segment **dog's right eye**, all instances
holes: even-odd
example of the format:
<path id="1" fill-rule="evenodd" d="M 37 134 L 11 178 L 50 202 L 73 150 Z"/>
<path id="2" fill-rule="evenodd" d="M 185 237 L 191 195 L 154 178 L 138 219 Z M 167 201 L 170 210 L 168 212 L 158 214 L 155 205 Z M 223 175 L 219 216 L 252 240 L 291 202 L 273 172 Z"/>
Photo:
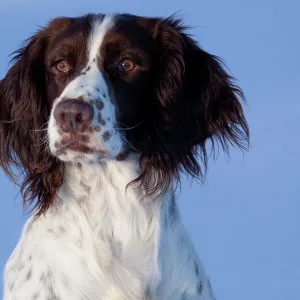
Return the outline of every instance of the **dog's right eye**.
<path id="1" fill-rule="evenodd" d="M 57 73 L 68 73 L 71 69 L 71 67 L 67 61 L 63 59 L 60 60 L 55 62 L 52 67 L 52 70 Z"/>

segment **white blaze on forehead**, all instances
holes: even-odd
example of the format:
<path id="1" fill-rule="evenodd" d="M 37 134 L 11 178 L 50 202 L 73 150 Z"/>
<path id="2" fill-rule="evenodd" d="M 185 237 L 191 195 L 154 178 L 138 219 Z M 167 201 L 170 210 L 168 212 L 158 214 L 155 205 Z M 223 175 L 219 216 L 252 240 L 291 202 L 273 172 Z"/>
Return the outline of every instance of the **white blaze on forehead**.
<path id="1" fill-rule="evenodd" d="M 113 27 L 114 23 L 114 15 L 105 15 L 104 19 L 95 19 L 93 24 L 92 25 L 92 31 L 89 40 L 89 62 L 93 61 L 99 54 L 99 51 L 104 38 L 107 31 Z"/>
<path id="2" fill-rule="evenodd" d="M 60 96 L 60 98 L 66 97 L 69 98 L 77 98 L 81 96 L 85 96 L 97 87 L 101 90 L 101 92 L 108 96 L 108 87 L 104 79 L 103 75 L 99 69 L 97 62 L 97 58 L 100 54 L 101 45 L 105 36 L 109 29 L 113 28 L 114 22 L 114 15 L 105 15 L 104 18 L 97 17 L 92 20 L 91 29 L 90 35 L 87 41 L 88 47 L 88 59 L 87 63 L 81 70 L 83 76 L 78 76 L 72 81 L 68 84 Z"/>

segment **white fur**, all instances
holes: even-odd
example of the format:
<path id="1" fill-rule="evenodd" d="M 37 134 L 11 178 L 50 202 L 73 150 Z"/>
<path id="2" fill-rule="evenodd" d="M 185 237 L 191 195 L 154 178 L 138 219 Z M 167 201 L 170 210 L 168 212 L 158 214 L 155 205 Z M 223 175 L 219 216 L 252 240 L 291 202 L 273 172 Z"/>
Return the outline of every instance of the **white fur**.
<path id="1" fill-rule="evenodd" d="M 95 300 L 126 300 L 157 299 L 166 300 L 201 299 L 209 300 L 213 299 L 209 282 L 205 274 L 182 223 L 171 194 L 159 199 L 145 198 L 132 187 L 126 188 L 127 184 L 138 175 L 138 155 L 131 155 L 125 162 L 110 161 L 96 165 L 85 165 L 67 164 L 65 182 L 59 191 L 57 206 L 36 220 L 32 216 L 25 226 L 19 243 L 7 264 L 5 274 L 5 291 L 4 300 L 26 299 Z M 202 291 L 198 291 L 200 283 Z M 53 291 L 55 296 L 50 297 Z"/>

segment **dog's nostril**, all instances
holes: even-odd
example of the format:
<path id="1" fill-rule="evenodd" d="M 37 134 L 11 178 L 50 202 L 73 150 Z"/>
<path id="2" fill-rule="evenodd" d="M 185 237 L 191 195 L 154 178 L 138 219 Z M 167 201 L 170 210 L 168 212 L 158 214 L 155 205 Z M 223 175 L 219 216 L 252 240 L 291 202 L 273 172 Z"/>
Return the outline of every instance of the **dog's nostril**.
<path id="1" fill-rule="evenodd" d="M 76 123 L 82 123 L 83 119 L 82 117 L 82 113 L 78 113 L 75 118 Z"/>

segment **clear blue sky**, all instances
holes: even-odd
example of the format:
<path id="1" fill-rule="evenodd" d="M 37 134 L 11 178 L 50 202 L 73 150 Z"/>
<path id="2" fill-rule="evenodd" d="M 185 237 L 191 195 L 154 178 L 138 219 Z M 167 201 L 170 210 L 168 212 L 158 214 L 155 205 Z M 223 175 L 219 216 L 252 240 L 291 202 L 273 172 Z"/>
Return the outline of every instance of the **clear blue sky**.
<path id="1" fill-rule="evenodd" d="M 246 112 L 252 135 L 252 147 L 249 153 L 242 154 L 233 150 L 230 160 L 221 155 L 216 162 L 211 161 L 207 181 L 203 186 L 185 181 L 179 196 L 184 220 L 199 253 L 210 275 L 218 300 L 300 300 L 300 92 L 300 42 L 299 1 L 259 0 L 244 1 L 238 0 L 184 1 L 154 0 L 143 1 L 85 0 L 2 0 L 0 4 L 0 79 L 4 76 L 8 67 L 8 55 L 18 47 L 24 39 L 51 18 L 62 15 L 73 16 L 88 12 L 128 12 L 136 14 L 154 16 L 167 16 L 179 10 L 189 25 L 196 26 L 192 31 L 205 49 L 223 58 L 245 92 L 248 102 Z M 0 271 L 2 272 L 5 262 L 16 243 L 24 220 L 20 198 L 16 196 L 19 188 L 13 186 L 0 171 L 0 235 L 1 239 L 0 254 Z"/>

